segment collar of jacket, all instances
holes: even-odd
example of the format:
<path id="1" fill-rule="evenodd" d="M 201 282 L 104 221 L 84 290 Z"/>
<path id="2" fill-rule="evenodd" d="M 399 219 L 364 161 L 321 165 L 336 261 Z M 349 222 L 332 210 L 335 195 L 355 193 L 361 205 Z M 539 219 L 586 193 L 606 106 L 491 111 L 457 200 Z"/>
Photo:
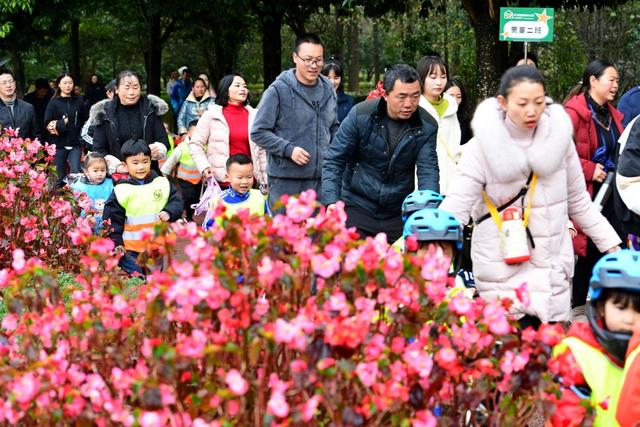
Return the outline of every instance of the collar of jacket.
<path id="1" fill-rule="evenodd" d="M 120 180 L 116 183 L 115 184 L 117 185 L 124 184 L 141 185 L 148 184 L 160 176 L 152 169 L 149 176 L 146 178 L 142 184 L 140 184 L 139 180 L 136 179 L 129 176 L 129 178 L 124 179 Z"/>
<path id="2" fill-rule="evenodd" d="M 378 103 L 375 109 L 372 114 L 372 118 L 375 122 L 380 124 L 384 119 L 388 117 L 387 106 L 386 100 L 382 97 L 378 99 Z M 422 127 L 423 123 L 423 114 L 428 114 L 425 110 L 420 107 L 418 107 L 414 113 L 406 120 L 410 123 L 410 128 Z"/>
<path id="3" fill-rule="evenodd" d="M 91 126 L 97 126 L 108 120 L 114 121 L 116 106 L 119 102 L 119 98 L 117 96 L 110 100 L 106 99 L 98 102 L 91 107 L 89 121 Z M 141 96 L 139 102 L 143 116 L 147 116 L 152 113 L 161 116 L 168 112 L 168 104 L 160 98 L 154 95 L 147 95 L 145 96 Z"/>
<path id="4" fill-rule="evenodd" d="M 197 101 L 193 92 L 193 89 L 189 94 L 185 101 L 190 101 L 196 103 L 202 103 L 207 100 L 210 96 L 209 92 L 207 91 L 205 91 L 205 93 L 201 99 L 200 101 Z"/>
<path id="5" fill-rule="evenodd" d="M 583 93 L 579 93 L 565 103 L 565 108 L 574 110 L 578 115 L 582 121 L 588 122 L 592 120 L 592 115 L 591 111 L 588 106 L 586 97 Z M 605 106 L 608 108 L 614 122 L 618 125 L 622 120 L 623 114 L 616 109 L 609 103 Z M 622 130 L 620 126 L 616 126 Z"/>
<path id="6" fill-rule="evenodd" d="M 310 106 L 314 109 L 316 109 L 311 103 L 306 94 L 298 90 L 297 82 L 298 82 L 295 76 L 295 68 L 292 68 L 281 73 L 276 80 L 276 82 L 280 81 L 286 85 L 290 90 L 296 94 Z M 317 84 L 323 88 L 323 95 L 320 101 L 320 108 L 322 108 L 329 99 L 336 96 L 332 83 L 328 79 L 328 78 L 320 74 L 317 78 Z"/>

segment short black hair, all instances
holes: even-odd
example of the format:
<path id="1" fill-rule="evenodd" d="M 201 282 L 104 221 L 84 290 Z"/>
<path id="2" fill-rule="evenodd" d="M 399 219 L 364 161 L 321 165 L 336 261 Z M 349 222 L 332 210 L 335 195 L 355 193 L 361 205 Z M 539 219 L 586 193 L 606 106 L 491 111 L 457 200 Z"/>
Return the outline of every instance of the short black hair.
<path id="1" fill-rule="evenodd" d="M 328 77 L 329 74 L 332 70 L 337 77 L 343 77 L 343 67 L 341 62 L 334 56 L 333 56 L 325 62 L 323 68 L 322 66 L 321 74 Z M 343 85 L 343 81 L 341 81 L 338 89 L 342 89 Z"/>
<path id="2" fill-rule="evenodd" d="M 383 88 L 388 95 L 392 91 L 396 81 L 398 80 L 403 83 L 412 83 L 418 81 L 420 84 L 421 91 L 423 85 L 417 72 L 414 68 L 406 64 L 396 64 L 387 69 L 383 78 Z"/>
<path id="3" fill-rule="evenodd" d="M 196 119 L 191 121 L 188 123 L 187 129 L 189 129 L 193 127 L 196 127 L 199 121 L 200 120 Z"/>
<path id="4" fill-rule="evenodd" d="M 146 156 L 151 157 L 151 151 L 148 144 L 144 140 L 140 139 L 136 140 L 132 139 L 128 139 L 123 145 L 121 149 L 121 154 L 122 160 L 126 162 L 126 158 L 142 154 Z"/>
<path id="5" fill-rule="evenodd" d="M 125 78 L 130 78 L 135 77 L 140 85 L 142 85 L 142 81 L 140 76 L 137 72 L 130 70 L 124 70 L 119 73 L 116 78 L 116 87 L 120 87 L 121 81 Z"/>
<path id="6" fill-rule="evenodd" d="M 533 83 L 538 83 L 545 87 L 544 79 L 541 73 L 537 68 L 530 65 L 521 65 L 515 67 L 509 68 L 503 75 L 501 79 L 499 88 L 498 95 L 507 98 L 512 88 L 518 84 L 525 81 Z"/>
<path id="7" fill-rule="evenodd" d="M 108 91 L 113 91 L 117 88 L 116 79 L 113 79 L 109 81 L 105 87 L 105 90 Z"/>
<path id="8" fill-rule="evenodd" d="M 590 62 L 587 66 L 583 74 L 582 79 L 582 91 L 586 91 L 590 90 L 590 77 L 594 76 L 597 80 L 605 73 L 606 69 L 611 68 L 611 67 L 617 70 L 615 64 L 605 59 L 597 59 Z"/>
<path id="9" fill-rule="evenodd" d="M 243 75 L 236 73 L 232 73 L 226 75 L 220 80 L 216 97 L 215 104 L 226 107 L 229 101 L 229 89 L 233 81 L 236 76 L 241 78 L 246 81 Z M 243 104 L 245 107 L 249 102 L 249 95 Z"/>
<path id="10" fill-rule="evenodd" d="M 5 67 L 1 67 L 3 68 L 0 68 L 0 75 L 5 74 L 9 74 L 15 81 L 15 76 L 14 72 L 10 69 Z"/>
<path id="11" fill-rule="evenodd" d="M 88 169 L 88 168 L 93 161 L 98 160 L 104 162 L 105 166 L 108 166 L 105 157 L 105 155 L 98 153 L 92 152 L 88 152 L 85 156 L 82 164 L 83 168 L 84 169 Z"/>
<path id="12" fill-rule="evenodd" d="M 524 51 L 520 50 L 521 51 L 516 51 L 512 56 L 510 60 L 511 67 L 512 66 L 517 66 L 517 64 L 520 60 L 524 60 Z M 538 68 L 538 57 L 536 53 L 532 51 L 528 51 L 527 54 L 527 60 L 531 60 L 535 65 L 536 68 Z M 520 65 L 530 65 L 527 63 L 523 64 Z"/>
<path id="13" fill-rule="evenodd" d="M 620 289 L 604 288 L 600 297 L 596 302 L 598 308 L 601 306 L 604 311 L 604 304 L 611 299 L 613 304 L 620 305 L 624 309 L 631 308 L 635 311 L 640 312 L 640 292 L 634 292 Z"/>
<path id="14" fill-rule="evenodd" d="M 46 89 L 48 90 L 50 88 L 48 80 L 44 78 L 39 78 L 35 80 L 35 87 L 37 90 L 40 89 Z"/>
<path id="15" fill-rule="evenodd" d="M 234 154 L 229 157 L 226 162 L 226 167 L 227 171 L 228 171 L 231 165 L 234 164 L 244 165 L 249 164 L 253 164 L 253 163 L 252 159 L 248 156 L 244 154 Z"/>
<path id="16" fill-rule="evenodd" d="M 324 46 L 319 36 L 313 33 L 306 33 L 297 37 L 295 41 L 295 48 L 294 51 L 298 54 L 300 45 L 304 43 L 309 43 L 322 46 L 324 50 Z"/>

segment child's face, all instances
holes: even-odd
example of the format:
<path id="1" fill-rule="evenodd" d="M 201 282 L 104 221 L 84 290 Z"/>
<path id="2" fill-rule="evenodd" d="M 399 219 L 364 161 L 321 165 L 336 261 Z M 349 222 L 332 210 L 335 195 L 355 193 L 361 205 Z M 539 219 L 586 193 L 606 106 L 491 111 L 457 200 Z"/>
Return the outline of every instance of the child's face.
<path id="1" fill-rule="evenodd" d="M 186 133 L 189 138 L 191 138 L 196 128 L 195 126 L 191 126 L 193 127 L 189 127 L 187 133 Z"/>
<path id="2" fill-rule="evenodd" d="M 230 186 L 236 193 L 245 194 L 253 187 L 253 166 L 251 163 L 243 165 L 236 163 L 232 163 L 227 170 L 227 179 L 230 184 Z"/>
<path id="3" fill-rule="evenodd" d="M 448 242 L 418 242 L 419 244 L 417 252 L 420 255 L 427 255 L 429 250 L 429 246 L 434 246 L 437 250 L 438 248 L 442 249 L 444 255 L 451 260 L 454 254 L 454 249 L 452 244 Z"/>
<path id="4" fill-rule="evenodd" d="M 107 170 L 106 162 L 102 159 L 97 159 L 92 161 L 84 171 L 88 179 L 94 184 L 99 184 L 103 182 L 106 178 Z"/>
<path id="5" fill-rule="evenodd" d="M 614 302 L 613 297 L 606 300 L 604 307 L 604 321 L 607 329 L 613 332 L 631 332 L 634 325 L 640 321 L 640 312 L 635 311 L 632 304 L 627 304 L 626 307 L 622 304 Z"/>
<path id="6" fill-rule="evenodd" d="M 138 155 L 128 157 L 125 161 L 129 172 L 129 174 L 132 178 L 140 180 L 147 178 L 150 173 L 151 167 L 151 157 L 146 155 L 142 153 L 136 154 Z"/>

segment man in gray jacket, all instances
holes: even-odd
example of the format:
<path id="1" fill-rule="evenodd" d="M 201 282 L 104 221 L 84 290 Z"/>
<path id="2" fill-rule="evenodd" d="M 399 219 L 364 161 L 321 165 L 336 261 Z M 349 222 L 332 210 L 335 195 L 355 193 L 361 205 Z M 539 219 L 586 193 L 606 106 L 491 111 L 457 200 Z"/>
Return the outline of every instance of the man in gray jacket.
<path id="1" fill-rule="evenodd" d="M 338 128 L 336 96 L 330 81 L 320 74 L 324 61 L 323 57 L 324 49 L 318 35 L 306 34 L 298 37 L 293 55 L 295 68 L 285 71 L 267 88 L 262 97 L 251 131 L 252 140 L 268 152 L 267 168 L 269 191 L 269 204 L 272 210 L 275 203 L 285 194 L 292 195 L 310 189 L 320 192 L 323 159 L 333 136 Z"/>

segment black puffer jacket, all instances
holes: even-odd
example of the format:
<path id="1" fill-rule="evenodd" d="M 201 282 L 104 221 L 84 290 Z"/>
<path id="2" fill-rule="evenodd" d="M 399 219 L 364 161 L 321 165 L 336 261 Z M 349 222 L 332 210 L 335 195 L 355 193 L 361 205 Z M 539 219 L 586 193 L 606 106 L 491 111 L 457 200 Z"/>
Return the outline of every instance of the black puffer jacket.
<path id="1" fill-rule="evenodd" d="M 93 147 L 95 152 L 107 155 L 112 155 L 121 160 L 121 154 L 120 150 L 127 138 L 120 135 L 117 114 L 117 109 L 122 107 L 117 96 L 110 100 L 104 100 L 97 103 L 91 108 L 90 125 L 94 127 L 93 136 Z M 161 118 L 168 110 L 168 104 L 156 95 L 146 95 L 139 99 L 140 122 L 143 133 L 143 139 L 150 145 L 159 141 L 169 149 L 169 141 Z"/>
<path id="2" fill-rule="evenodd" d="M 383 98 L 361 102 L 353 108 L 342 123 L 325 156 L 322 177 L 322 191 L 321 200 L 326 206 L 342 199 L 347 206 L 357 206 L 376 218 L 385 219 L 400 215 L 402 203 L 405 197 L 415 189 L 415 172 L 417 167 L 418 188 L 439 191 L 439 173 L 436 149 L 437 122 L 421 107 L 409 118 L 409 129 L 404 132 L 392 150 L 387 140 L 387 132 L 384 126 L 388 106 Z"/>
<path id="3" fill-rule="evenodd" d="M 44 126 L 45 130 L 49 121 L 56 120 L 56 128 L 58 135 L 49 135 L 49 141 L 53 143 L 58 147 L 75 147 L 81 145 L 80 135 L 82 126 L 88 117 L 88 109 L 84 97 L 80 96 L 78 97 L 73 96 L 69 97 L 55 97 L 50 100 L 47 106 L 44 119 L 45 123 Z M 65 115 L 67 119 L 66 125 L 64 119 Z"/>

